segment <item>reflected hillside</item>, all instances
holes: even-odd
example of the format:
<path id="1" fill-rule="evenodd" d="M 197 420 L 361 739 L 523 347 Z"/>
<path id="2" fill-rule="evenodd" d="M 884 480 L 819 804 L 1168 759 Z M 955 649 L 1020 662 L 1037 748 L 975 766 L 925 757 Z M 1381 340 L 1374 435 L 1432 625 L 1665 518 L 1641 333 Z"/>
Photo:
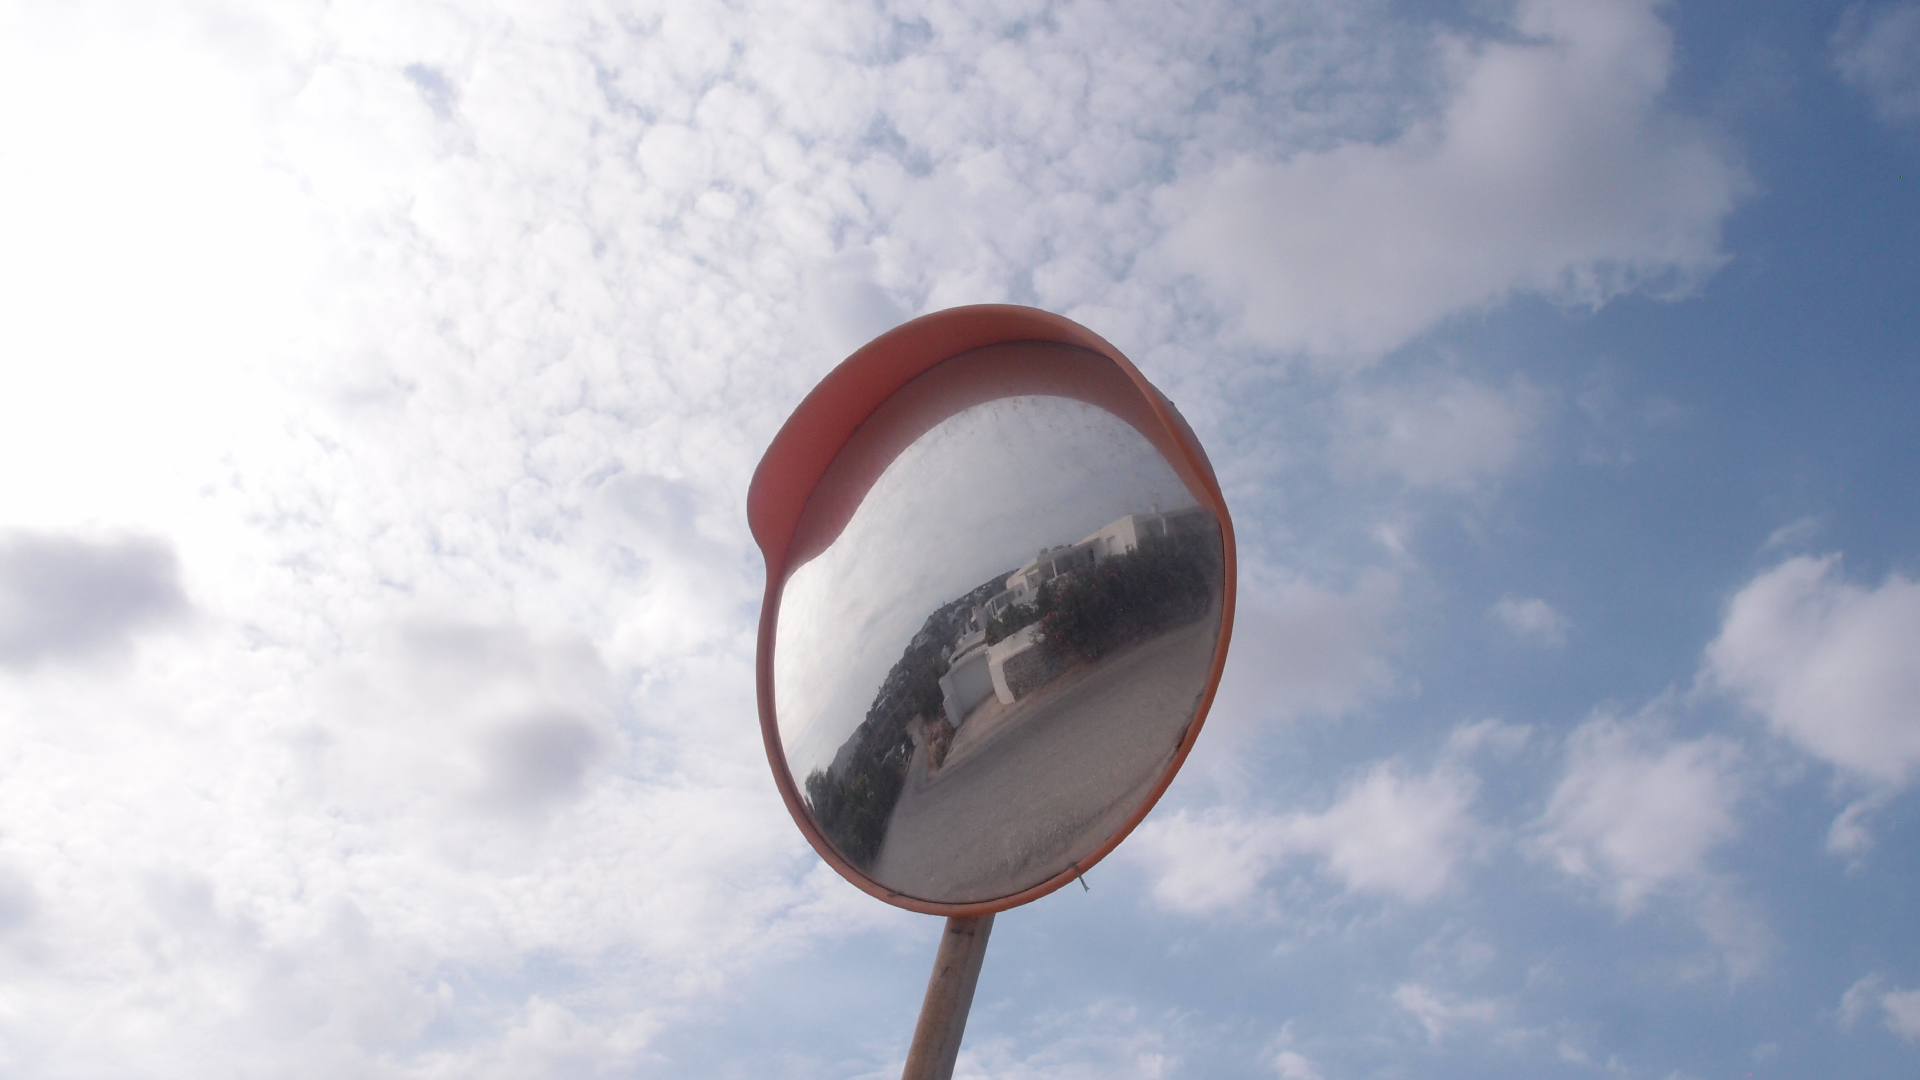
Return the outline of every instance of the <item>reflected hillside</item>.
<path id="1" fill-rule="evenodd" d="M 918 724 L 942 710 L 941 676 L 946 672 L 956 636 L 960 635 L 982 602 L 1002 588 L 998 576 L 930 614 L 886 676 L 864 720 L 838 750 L 828 770 L 814 769 L 804 780 L 805 800 L 815 821 L 842 855 L 865 870 L 877 853 L 912 760 Z"/>
<path id="2" fill-rule="evenodd" d="M 1219 531 L 1210 513 L 1196 506 L 1171 511 L 1128 514 L 1076 542 L 1044 548 L 1021 567 L 987 581 L 929 615 L 884 680 L 865 719 L 839 749 L 830 767 L 811 771 L 804 783 L 807 806 L 826 836 L 849 861 L 868 871 L 887 839 L 889 825 L 916 761 L 929 776 L 939 772 L 971 718 L 999 715 L 1038 692 L 1137 643 L 1196 620 L 1210 611 L 1221 587 Z"/>

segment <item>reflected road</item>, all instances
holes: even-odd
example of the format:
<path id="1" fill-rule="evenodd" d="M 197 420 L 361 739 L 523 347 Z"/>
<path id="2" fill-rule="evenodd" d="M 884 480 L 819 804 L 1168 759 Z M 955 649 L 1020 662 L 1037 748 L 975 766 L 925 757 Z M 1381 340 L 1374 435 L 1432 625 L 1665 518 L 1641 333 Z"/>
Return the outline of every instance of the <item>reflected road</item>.
<path id="1" fill-rule="evenodd" d="M 1069 674 L 1008 708 L 992 733 L 929 777 L 923 745 L 917 752 L 872 871 L 874 879 L 896 891 L 953 903 L 996 898 L 1039 883 L 1073 864 L 1124 822 L 1162 774 L 1207 682 L 1218 625 L 1217 610 L 1191 623 L 1137 644 Z"/>

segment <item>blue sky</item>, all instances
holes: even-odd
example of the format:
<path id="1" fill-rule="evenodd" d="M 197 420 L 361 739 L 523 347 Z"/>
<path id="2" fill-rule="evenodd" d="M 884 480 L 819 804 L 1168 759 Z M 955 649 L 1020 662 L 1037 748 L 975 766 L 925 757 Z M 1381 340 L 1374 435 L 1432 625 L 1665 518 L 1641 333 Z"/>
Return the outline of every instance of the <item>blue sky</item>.
<path id="1" fill-rule="evenodd" d="M 1240 615 L 1222 696 L 1186 770 L 1141 830 L 1076 888 L 999 917 L 956 1075 L 968 1077 L 1900 1077 L 1920 1063 L 1920 599 L 1916 470 L 1920 6 L 1908 3 L 1076 4 L 4 4 L 0 20 L 0 1071 L 19 1076 L 884 1076 L 898 1073 L 940 924 L 859 895 L 818 863 L 772 792 L 750 683 L 761 568 L 744 523 L 745 482 L 776 427 L 820 375 L 879 329 L 952 304 L 1012 301 L 1065 313 L 1116 343 L 1183 408 L 1220 471 L 1242 546 Z"/>

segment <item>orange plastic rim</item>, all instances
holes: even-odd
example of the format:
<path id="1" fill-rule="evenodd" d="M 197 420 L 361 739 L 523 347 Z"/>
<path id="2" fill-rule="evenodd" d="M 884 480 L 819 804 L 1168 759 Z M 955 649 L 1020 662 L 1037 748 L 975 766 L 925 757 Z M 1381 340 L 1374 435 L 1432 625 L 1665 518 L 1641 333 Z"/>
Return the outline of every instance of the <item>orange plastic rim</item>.
<path id="1" fill-rule="evenodd" d="M 923 913 L 965 917 L 997 912 L 1035 900 L 1075 880 L 1117 847 L 1157 803 L 1185 760 L 1211 706 L 1229 648 L 1236 591 L 1235 539 L 1229 513 L 1210 463 L 1185 419 L 1118 349 L 1077 323 L 1052 313 L 1014 305 L 979 305 L 949 309 L 915 319 L 879 336 L 835 368 L 811 391 L 776 435 L 755 472 L 748 491 L 748 523 L 767 565 L 767 584 L 759 626 L 756 665 L 757 698 L 764 744 L 779 792 L 799 828 L 819 856 L 856 887 L 893 905 Z M 1094 850 L 1052 878 L 1020 891 L 985 901 L 949 903 L 912 896 L 879 883 L 846 861 L 814 824 L 787 764 L 774 705 L 773 659 L 780 600 L 788 575 L 832 541 L 874 478 L 916 432 L 981 400 L 1006 396 L 1004 384 L 987 388 L 945 387 L 921 404 L 905 435 L 891 439 L 861 427 L 910 382 L 949 359 L 990 346 L 1020 343 L 1071 346 L 1110 360 L 1124 381 L 1073 363 L 1041 363 L 1021 371 L 1031 390 L 1084 400 L 1118 414 L 1154 443 L 1200 503 L 1215 513 L 1221 532 L 1224 576 L 1220 627 L 1206 688 L 1168 767 L 1131 816 Z M 852 443 L 851 465 L 841 457 Z"/>

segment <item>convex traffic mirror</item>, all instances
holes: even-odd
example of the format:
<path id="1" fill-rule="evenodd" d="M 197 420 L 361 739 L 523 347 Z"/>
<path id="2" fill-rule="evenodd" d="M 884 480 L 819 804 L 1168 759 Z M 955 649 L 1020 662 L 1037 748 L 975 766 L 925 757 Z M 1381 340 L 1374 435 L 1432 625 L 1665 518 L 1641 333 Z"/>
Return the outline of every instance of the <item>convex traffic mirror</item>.
<path id="1" fill-rule="evenodd" d="M 1074 322 L 1035 309 L 994 305 L 942 311 L 896 328 L 854 354 L 813 391 L 777 436 L 752 480 L 748 516 L 769 568 L 756 671 L 763 731 L 776 780 L 802 832 L 829 863 L 861 889 L 905 908 L 955 916 L 982 915 L 1028 901 L 1076 879 L 1121 841 L 1167 787 L 1202 724 L 1228 650 L 1235 584 L 1233 529 L 1210 465 L 1183 418 L 1116 349 Z"/>

